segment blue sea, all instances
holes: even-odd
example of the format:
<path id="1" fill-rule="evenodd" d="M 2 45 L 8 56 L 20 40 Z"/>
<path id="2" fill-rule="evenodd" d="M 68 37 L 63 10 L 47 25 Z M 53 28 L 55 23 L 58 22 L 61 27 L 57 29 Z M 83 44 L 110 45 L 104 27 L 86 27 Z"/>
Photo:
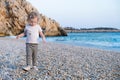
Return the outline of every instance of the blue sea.
<path id="1" fill-rule="evenodd" d="M 48 37 L 46 38 L 48 42 L 55 42 L 65 44 L 74 45 L 88 47 L 101 49 L 106 50 L 108 50 L 120 52 L 120 32 L 103 32 L 99 33 L 68 33 L 68 36 L 54 37 Z"/>
<path id="2" fill-rule="evenodd" d="M 93 32 L 95 33 L 68 33 L 68 36 L 51 37 L 46 37 L 46 41 L 49 42 L 53 42 L 65 44 L 79 46 L 94 48 L 100 49 L 113 51 L 120 52 L 120 32 L 105 32 L 97 33 Z M 15 36 L 11 36 L 11 38 L 15 38 Z M 24 39 L 26 38 L 21 38 Z"/>

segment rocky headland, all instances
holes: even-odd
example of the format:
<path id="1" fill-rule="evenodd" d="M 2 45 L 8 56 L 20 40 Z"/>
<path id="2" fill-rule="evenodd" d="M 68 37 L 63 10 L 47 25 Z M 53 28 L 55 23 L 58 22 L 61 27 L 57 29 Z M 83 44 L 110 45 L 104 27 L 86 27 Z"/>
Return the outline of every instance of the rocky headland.
<path id="1" fill-rule="evenodd" d="M 28 1 L 24 0 L 0 0 L 0 36 L 7 36 L 16 35 L 22 32 L 24 28 L 26 23 L 27 23 L 27 18 L 28 14 L 32 11 L 35 11 L 39 13 L 40 14 L 40 18 L 41 20 L 39 22 L 40 25 L 44 31 L 44 34 L 47 36 L 66 36 L 67 34 L 60 25 L 60 24 L 53 19 L 47 17 L 37 11 L 37 9 L 32 6 Z"/>

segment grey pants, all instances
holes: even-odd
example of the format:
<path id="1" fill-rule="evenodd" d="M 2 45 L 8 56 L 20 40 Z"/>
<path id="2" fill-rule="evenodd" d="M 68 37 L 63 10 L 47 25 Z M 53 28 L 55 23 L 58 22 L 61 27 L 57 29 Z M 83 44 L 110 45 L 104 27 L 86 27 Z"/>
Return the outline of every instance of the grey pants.
<path id="1" fill-rule="evenodd" d="M 38 44 L 26 43 L 26 61 L 27 65 L 33 66 L 31 65 L 36 66 L 37 66 L 37 54 L 38 48 Z"/>

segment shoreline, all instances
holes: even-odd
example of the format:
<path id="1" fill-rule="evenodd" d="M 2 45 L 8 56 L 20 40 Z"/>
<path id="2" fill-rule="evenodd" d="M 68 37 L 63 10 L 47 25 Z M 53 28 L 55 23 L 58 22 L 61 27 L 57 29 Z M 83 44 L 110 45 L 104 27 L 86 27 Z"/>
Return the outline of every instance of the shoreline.
<path id="1" fill-rule="evenodd" d="M 0 36 L 0 45 L 3 45 L 1 46 L 0 47 L 0 60 L 1 58 L 0 67 L 0 79 L 6 79 L 7 77 L 7 80 L 17 79 L 21 80 L 26 79 L 34 79 L 32 80 L 39 79 L 41 80 L 46 79 L 52 80 L 56 79 L 63 80 L 63 79 L 68 80 L 85 80 L 93 79 L 91 80 L 104 79 L 108 80 L 115 79 L 120 79 L 119 68 L 120 70 L 120 53 L 118 52 L 108 51 L 97 49 L 90 48 L 77 46 L 66 45 L 58 43 L 49 42 L 46 44 L 44 44 L 40 42 L 38 50 L 38 65 L 39 71 L 29 70 L 31 71 L 26 72 L 22 70 L 22 65 L 23 67 L 26 63 L 25 58 L 25 41 L 20 39 L 19 40 L 15 39 L 7 38 L 1 38 Z"/>
<path id="2" fill-rule="evenodd" d="M 63 45 L 61 44 L 65 45 L 72 46 L 78 46 L 79 47 L 92 49 L 99 50 L 108 51 L 112 52 L 116 52 L 120 53 L 120 50 L 116 49 L 116 50 L 112 48 L 110 49 L 111 48 L 101 47 L 97 47 L 92 45 L 84 44 L 71 44 L 73 43 L 69 44 L 71 43 L 59 42 L 52 42 L 54 43 Z"/>
<path id="3" fill-rule="evenodd" d="M 58 39 L 58 41 L 52 40 L 49 39 L 50 37 L 46 37 L 46 39 L 48 42 L 52 43 L 56 43 L 65 45 L 74 46 L 84 47 L 94 49 L 102 50 L 116 52 L 120 52 L 120 50 L 118 48 L 116 49 L 112 47 L 107 48 L 109 47 L 103 47 L 105 46 L 101 47 L 103 46 L 96 46 L 88 44 L 81 44 L 83 43 L 77 44 L 75 42 L 75 44 L 68 42 L 62 42 L 62 40 L 59 41 Z M 15 36 L 7 36 L 5 37 L 0 37 L 1 38 L 8 38 L 15 39 L 17 37 Z M 24 42 L 25 38 L 25 37 L 21 38 L 18 40 L 23 40 Z M 39 41 L 41 41 L 41 38 L 39 38 Z M 47 39 L 48 38 L 48 41 Z"/>

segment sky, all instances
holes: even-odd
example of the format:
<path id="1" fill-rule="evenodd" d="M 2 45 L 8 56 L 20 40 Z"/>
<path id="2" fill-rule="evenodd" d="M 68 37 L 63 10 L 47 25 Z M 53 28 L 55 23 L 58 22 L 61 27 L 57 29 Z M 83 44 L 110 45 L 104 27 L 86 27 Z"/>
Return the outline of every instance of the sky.
<path id="1" fill-rule="evenodd" d="M 36 8 L 37 8 L 39 12 L 46 16 L 55 20 L 63 27 L 67 27 L 82 28 L 86 28 L 103 27 L 111 27 L 120 29 L 120 0 L 26 0 L 28 1 Z"/>

